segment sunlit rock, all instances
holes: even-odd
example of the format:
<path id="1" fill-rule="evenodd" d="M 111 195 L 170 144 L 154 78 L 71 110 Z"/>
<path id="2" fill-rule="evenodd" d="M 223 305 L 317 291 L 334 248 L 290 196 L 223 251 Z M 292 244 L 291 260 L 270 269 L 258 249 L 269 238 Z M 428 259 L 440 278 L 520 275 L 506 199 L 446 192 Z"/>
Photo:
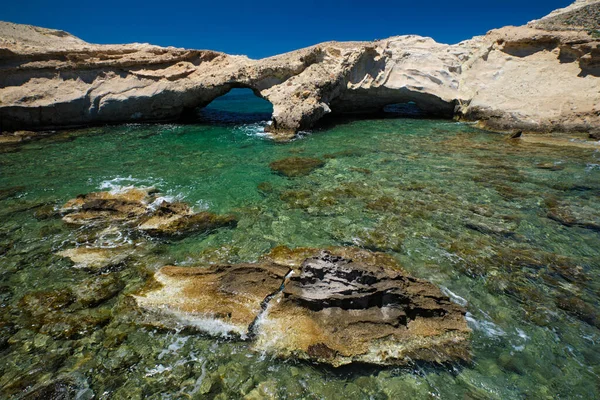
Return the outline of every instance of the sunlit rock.
<path id="1" fill-rule="evenodd" d="M 453 45 L 437 43 L 431 38 L 409 35 L 367 42 L 329 42 L 259 60 L 212 51 L 157 47 L 146 44 L 106 45 L 90 44 L 65 32 L 4 22 L 0 23 L 0 50 L 3 55 L 0 83 L 0 131 L 11 131 L 129 121 L 177 120 L 186 116 L 234 88 L 245 87 L 273 104 L 272 122 L 264 129 L 276 139 L 290 139 L 300 131 L 312 128 L 327 114 L 378 113 L 399 105 L 413 104 L 423 114 L 474 121 L 492 129 L 544 132 L 589 132 L 600 125 L 597 106 L 600 92 L 597 14 L 600 4 L 596 1 L 585 6 L 558 10 L 547 18 L 521 27 L 504 27 Z M 21 142 L 23 137 L 5 134 L 0 140 L 11 143 Z"/>
<path id="2" fill-rule="evenodd" d="M 281 357 L 304 359 L 339 366 L 355 362 L 385 365 L 404 365 L 415 361 L 442 362 L 468 360 L 470 331 L 466 324 L 464 308 L 451 302 L 434 284 L 408 276 L 390 256 L 357 249 L 333 249 L 329 252 L 303 248 L 293 250 L 278 246 L 259 263 L 216 266 L 206 268 L 164 267 L 154 277 L 163 287 L 135 297 L 142 308 L 159 314 L 155 324 L 167 325 L 170 320 L 213 334 L 235 334 L 253 339 L 253 348 Z"/>
<path id="3" fill-rule="evenodd" d="M 237 223 L 234 216 L 221 216 L 208 212 L 195 213 L 188 205 L 182 202 L 171 202 L 159 195 L 155 189 L 149 188 L 139 189 L 135 187 L 117 192 L 95 192 L 80 196 L 67 202 L 61 210 L 67 214 L 62 218 L 66 223 L 74 225 L 118 225 L 157 236 L 179 236 L 196 232 L 207 232 L 222 227 L 233 226 Z"/>
<path id="4" fill-rule="evenodd" d="M 193 326 L 208 333 L 227 336 L 232 334 L 244 337 L 248 335 L 251 326 L 262 310 L 262 303 L 266 298 L 280 289 L 285 276 L 290 271 L 288 267 L 271 263 L 242 264 L 206 267 L 178 267 L 172 266 L 164 267 L 155 274 L 154 279 L 163 286 L 157 290 L 136 297 L 138 304 L 145 309 L 156 311 L 180 324 Z"/>

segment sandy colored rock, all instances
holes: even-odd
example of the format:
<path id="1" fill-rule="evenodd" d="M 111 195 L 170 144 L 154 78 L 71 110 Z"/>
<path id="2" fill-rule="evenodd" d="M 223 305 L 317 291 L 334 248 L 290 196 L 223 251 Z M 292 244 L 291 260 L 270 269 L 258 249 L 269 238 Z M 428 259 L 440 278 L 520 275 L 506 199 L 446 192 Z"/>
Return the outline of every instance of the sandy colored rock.
<path id="1" fill-rule="evenodd" d="M 83 247 L 79 247 L 68 249 L 56 253 L 60 256 L 71 259 L 75 263 L 74 267 L 94 271 L 100 271 L 108 267 L 118 265 L 122 263 L 133 253 L 133 249 L 125 247 L 109 248 Z"/>
<path id="2" fill-rule="evenodd" d="M 137 228 L 138 229 L 154 236 L 165 236 L 184 235 L 193 232 L 207 232 L 221 227 L 236 226 L 236 218 L 230 215 L 222 216 L 207 212 L 194 213 L 189 206 L 180 202 L 174 203 L 163 203 L 154 211 L 150 217 L 142 222 Z"/>
<path id="3" fill-rule="evenodd" d="M 186 204 L 182 202 L 170 202 L 161 197 L 154 188 L 131 188 L 116 192 L 95 192 L 80 196 L 67 202 L 62 208 L 62 212 L 67 214 L 62 218 L 66 223 L 74 225 L 102 225 L 117 224 L 155 236 L 181 236 L 196 232 L 208 232 L 217 228 L 235 226 L 236 222 L 235 217 L 228 215 L 222 216 L 207 212 L 196 213 Z"/>
<path id="4" fill-rule="evenodd" d="M 293 249 L 278 247 L 257 263 L 204 267 L 164 267 L 156 273 L 155 280 L 163 286 L 135 297 L 141 308 L 158 313 L 158 318 L 149 315 L 150 321 L 158 325 L 173 321 L 213 334 L 235 334 L 252 339 L 254 348 L 284 358 L 297 358 L 339 366 L 355 362 L 385 365 L 405 365 L 417 360 L 436 362 L 468 360 L 470 331 L 466 324 L 464 308 L 451 302 L 434 284 L 411 277 L 388 255 L 351 248 L 337 248 L 326 251 L 305 248 Z"/>
<path id="5" fill-rule="evenodd" d="M 600 40 L 594 24 L 600 1 L 578 1 L 570 7 L 523 27 L 505 27 L 454 45 L 436 43 L 433 39 L 413 35 L 399 36 L 372 42 L 328 42 L 261 60 L 210 51 L 159 47 L 146 44 L 108 45 L 89 44 L 64 32 L 24 25 L 0 23 L 0 130 L 39 129 L 116 122 L 178 120 L 234 88 L 248 88 L 273 104 L 272 122 L 267 128 L 275 139 L 289 139 L 298 131 L 311 129 L 324 115 L 381 112 L 386 106 L 413 101 L 425 114 L 480 122 L 480 126 L 497 130 L 519 129 L 528 132 L 587 132 L 600 125 Z"/>
<path id="6" fill-rule="evenodd" d="M 434 362 L 443 362 L 469 359 L 468 340 L 470 333 L 464 318 L 465 311 L 446 297 L 433 284 L 410 277 L 400 271 L 356 262 L 324 251 L 317 256 L 306 259 L 300 268 L 300 273 L 292 275 L 286 283 L 285 288 L 270 304 L 267 312 L 257 328 L 256 348 L 274 353 L 281 357 L 293 357 L 321 362 L 339 366 L 355 362 L 389 365 L 408 364 L 415 360 Z"/>
<path id="7" fill-rule="evenodd" d="M 168 266 L 161 269 L 155 276 L 155 280 L 163 286 L 159 289 L 135 298 L 138 305 L 145 309 L 158 312 L 177 322 L 217 335 L 225 335 L 235 334 L 245 338 L 249 333 L 250 328 L 262 310 L 262 304 L 265 298 L 279 290 L 286 274 L 290 271 L 288 267 L 275 264 L 264 263 L 262 264 L 243 264 L 219 266 L 212 266 L 207 268 L 181 267 Z"/>

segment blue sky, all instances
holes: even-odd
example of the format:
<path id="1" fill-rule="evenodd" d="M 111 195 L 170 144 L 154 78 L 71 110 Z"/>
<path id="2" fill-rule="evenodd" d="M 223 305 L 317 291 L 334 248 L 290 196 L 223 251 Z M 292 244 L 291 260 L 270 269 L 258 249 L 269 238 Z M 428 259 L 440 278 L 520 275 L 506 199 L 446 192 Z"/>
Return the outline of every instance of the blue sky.
<path id="1" fill-rule="evenodd" d="M 331 40 L 369 40 L 404 34 L 418 34 L 432 37 L 440 42 L 454 43 L 505 25 L 520 25 L 545 15 L 554 9 L 569 5 L 572 0 L 522 0 L 402 1 L 348 0 L 344 1 L 310 0 L 298 1 L 278 0 L 247 1 L 233 0 L 198 1 L 192 2 L 147 0 L 143 2 L 122 0 L 86 1 L 37 0 L 19 1 L 4 0 L 0 10 L 0 20 L 29 24 L 65 30 L 89 42 L 106 43 L 148 42 L 157 45 L 219 50 L 232 54 L 246 54 L 253 58 L 260 58 Z"/>

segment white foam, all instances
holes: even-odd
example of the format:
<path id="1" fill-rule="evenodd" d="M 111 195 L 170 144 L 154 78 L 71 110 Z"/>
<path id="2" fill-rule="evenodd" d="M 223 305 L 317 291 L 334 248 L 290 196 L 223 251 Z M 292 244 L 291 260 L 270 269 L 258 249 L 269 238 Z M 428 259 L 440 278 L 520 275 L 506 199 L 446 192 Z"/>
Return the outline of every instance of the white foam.
<path id="1" fill-rule="evenodd" d="M 491 337 L 496 337 L 503 336 L 507 333 L 503 330 L 497 325 L 490 321 L 483 320 L 479 321 L 475 319 L 471 313 L 467 312 L 465 316 L 466 319 L 470 328 L 474 330 L 483 332 L 486 336 Z"/>
<path id="2" fill-rule="evenodd" d="M 175 310 L 169 310 L 168 313 L 172 315 L 179 324 L 195 328 L 211 335 L 212 336 L 219 336 L 225 338 L 230 338 L 234 334 L 239 335 L 242 339 L 246 339 L 247 335 L 247 331 L 242 327 L 219 320 L 209 316 L 186 313 Z"/>
<path id="3" fill-rule="evenodd" d="M 441 286 L 440 288 L 442 292 L 443 293 L 448 296 L 456 303 L 464 307 L 466 307 L 468 303 L 468 301 L 462 297 L 449 290 L 448 288 Z"/>
<path id="4" fill-rule="evenodd" d="M 271 124 L 271 121 L 263 121 L 259 122 L 237 126 L 235 129 L 242 132 L 248 136 L 263 137 L 269 137 L 269 133 L 265 132 L 265 127 Z"/>
<path id="5" fill-rule="evenodd" d="M 150 377 L 159 374 L 161 374 L 172 369 L 173 368 L 169 366 L 165 367 L 164 365 L 160 364 L 153 368 L 146 371 L 145 377 Z"/>
<path id="6" fill-rule="evenodd" d="M 127 177 L 118 176 L 114 178 L 101 181 L 98 187 L 101 190 L 107 190 L 111 193 L 116 194 L 121 193 L 134 188 L 138 187 L 144 188 L 153 187 L 157 184 L 163 183 L 161 181 L 153 178 L 152 177 L 144 179 L 135 178 L 131 175 Z"/>
<path id="7" fill-rule="evenodd" d="M 160 354 L 156 357 L 160 360 L 166 355 L 171 354 L 177 354 L 181 348 L 185 345 L 189 338 L 189 336 L 185 336 L 183 337 L 177 337 L 167 348 L 162 350 Z"/>
<path id="8" fill-rule="evenodd" d="M 596 170 L 600 170 L 600 164 L 588 163 L 586 166 L 586 172 L 590 172 Z"/>

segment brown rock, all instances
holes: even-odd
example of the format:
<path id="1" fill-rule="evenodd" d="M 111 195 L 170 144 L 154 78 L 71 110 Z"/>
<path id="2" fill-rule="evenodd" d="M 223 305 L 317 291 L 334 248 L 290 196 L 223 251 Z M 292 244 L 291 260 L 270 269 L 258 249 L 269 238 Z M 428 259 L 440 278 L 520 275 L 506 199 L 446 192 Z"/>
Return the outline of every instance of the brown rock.
<path id="1" fill-rule="evenodd" d="M 255 339 L 254 348 L 282 357 L 292 357 L 326 363 L 336 366 L 357 362 L 385 365 L 404 365 L 416 360 L 435 362 L 468 360 L 470 331 L 466 325 L 465 310 L 452 302 L 430 283 L 408 276 L 391 256 L 352 248 L 332 249 L 332 253 L 305 248 L 293 250 L 279 246 L 257 264 L 243 264 L 204 268 L 164 267 L 154 277 L 163 287 L 135 297 L 138 304 L 145 309 L 159 311 L 163 316 L 159 324 L 166 318 L 215 334 L 234 333 Z"/>
<path id="2" fill-rule="evenodd" d="M 67 224 L 80 225 L 100 224 L 99 225 L 117 224 L 136 229 L 155 236 L 180 236 L 196 232 L 204 232 L 213 230 L 220 227 L 234 226 L 237 222 L 234 216 L 221 216 L 208 212 L 195 213 L 187 204 L 180 202 L 173 203 L 160 199 L 157 192 L 153 188 L 139 189 L 134 188 L 119 192 L 97 192 L 81 195 L 69 201 L 63 206 L 62 211 L 67 214 L 62 218 Z"/>
<path id="3" fill-rule="evenodd" d="M 285 276 L 289 271 L 288 267 L 264 262 L 263 264 L 244 264 L 191 268 L 170 266 L 162 268 L 155 276 L 155 280 L 163 286 L 161 288 L 136 297 L 137 303 L 143 308 L 156 311 L 169 316 L 177 322 L 187 324 L 216 335 L 224 335 L 235 334 L 245 338 L 249 333 L 250 327 L 261 312 L 263 302 L 267 297 L 280 289 Z"/>
<path id="4" fill-rule="evenodd" d="M 270 164 L 270 168 L 275 172 L 287 177 L 297 177 L 309 175 L 314 170 L 322 167 L 326 164 L 321 160 L 316 158 L 294 157 L 290 157 L 276 161 L 275 161 Z"/>
<path id="5" fill-rule="evenodd" d="M 221 227 L 236 226 L 237 220 L 233 215 L 221 216 L 208 212 L 194 213 L 186 204 L 178 202 L 179 203 L 162 203 L 152 214 L 150 218 L 142 222 L 137 228 L 151 235 L 160 236 L 165 236 L 184 235 L 193 232 L 207 232 Z"/>
<path id="6" fill-rule="evenodd" d="M 360 263 L 323 251 L 319 256 L 306 259 L 300 268 L 301 272 L 290 277 L 282 293 L 272 301 L 268 311 L 257 327 L 256 347 L 276 354 L 281 357 L 294 357 L 327 363 L 336 366 L 357 362 L 385 365 L 397 365 L 408 364 L 414 360 L 441 362 L 469 359 L 468 341 L 469 331 L 464 318 L 465 310 L 452 302 L 430 283 L 410 277 L 399 270 L 392 270 L 379 266 Z"/>
<path id="7" fill-rule="evenodd" d="M 546 202 L 548 208 L 547 217 L 569 227 L 575 226 L 596 231 L 600 231 L 600 214 L 594 209 L 586 205 L 572 203 L 558 202 L 552 199 L 551 199 Z"/>

